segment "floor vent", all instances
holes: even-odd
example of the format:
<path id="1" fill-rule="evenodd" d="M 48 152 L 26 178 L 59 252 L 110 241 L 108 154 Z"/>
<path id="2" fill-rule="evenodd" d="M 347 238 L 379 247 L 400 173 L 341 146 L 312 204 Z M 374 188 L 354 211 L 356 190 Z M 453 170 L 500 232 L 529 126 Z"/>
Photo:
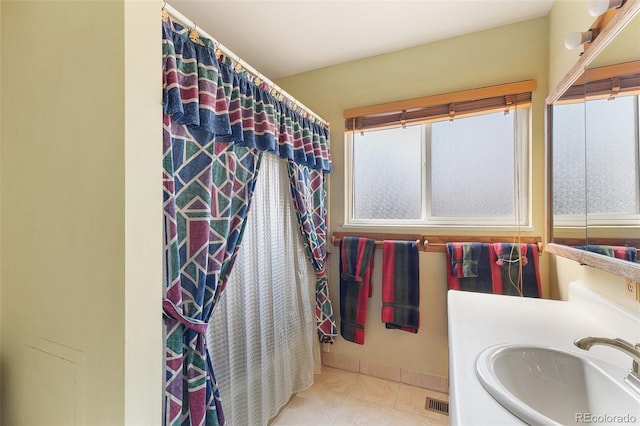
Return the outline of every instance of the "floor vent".
<path id="1" fill-rule="evenodd" d="M 442 414 L 449 416 L 449 402 L 440 400 L 428 397 L 426 399 L 425 409 L 431 411 Z"/>

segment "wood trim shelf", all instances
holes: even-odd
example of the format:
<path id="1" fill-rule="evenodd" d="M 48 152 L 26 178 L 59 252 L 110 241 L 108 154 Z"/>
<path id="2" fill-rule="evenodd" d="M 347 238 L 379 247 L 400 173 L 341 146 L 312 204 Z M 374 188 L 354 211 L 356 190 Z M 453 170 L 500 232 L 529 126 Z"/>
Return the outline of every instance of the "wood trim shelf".
<path id="1" fill-rule="evenodd" d="M 552 243 L 545 245 L 545 252 L 546 252 L 579 262 L 580 264 L 594 267 L 604 271 L 636 281 L 640 281 L 640 265 L 624 260 L 613 258 L 563 245 Z"/>

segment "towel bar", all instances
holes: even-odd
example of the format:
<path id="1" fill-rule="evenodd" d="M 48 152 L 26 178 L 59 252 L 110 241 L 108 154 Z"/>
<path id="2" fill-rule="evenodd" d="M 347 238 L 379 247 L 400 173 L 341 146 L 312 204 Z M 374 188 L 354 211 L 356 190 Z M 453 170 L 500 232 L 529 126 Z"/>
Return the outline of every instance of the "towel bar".
<path id="1" fill-rule="evenodd" d="M 382 245 L 385 240 L 397 240 L 403 241 L 406 239 L 400 238 L 387 238 L 384 240 L 375 240 L 375 245 L 377 246 Z M 340 244 L 342 237 L 336 237 L 335 235 L 331 237 L 331 241 L 332 245 L 336 246 Z M 415 242 L 419 252 L 424 250 L 423 241 L 420 239 L 416 239 Z M 412 240 L 407 240 L 410 241 L 414 241 Z"/>
<path id="2" fill-rule="evenodd" d="M 381 245 L 384 240 L 415 241 L 419 251 L 432 252 L 445 252 L 447 242 L 484 242 L 489 243 L 506 242 L 514 238 L 507 236 L 443 236 L 432 236 L 412 234 L 395 234 L 373 233 L 357 233 L 335 232 L 331 239 L 331 244 L 335 246 L 339 245 L 343 236 L 354 236 L 374 239 L 377 245 Z M 538 237 L 522 237 L 517 240 L 522 243 L 532 244 L 536 244 L 540 255 L 543 251 L 544 245 Z"/>

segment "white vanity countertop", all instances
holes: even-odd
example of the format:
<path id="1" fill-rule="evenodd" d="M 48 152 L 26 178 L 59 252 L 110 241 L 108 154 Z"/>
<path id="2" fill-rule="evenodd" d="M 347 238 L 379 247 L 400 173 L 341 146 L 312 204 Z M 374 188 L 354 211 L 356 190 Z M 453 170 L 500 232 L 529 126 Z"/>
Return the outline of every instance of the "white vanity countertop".
<path id="1" fill-rule="evenodd" d="M 620 337 L 635 343 L 640 341 L 640 316 L 613 305 L 601 296 L 583 287 L 578 283 L 570 283 L 570 302 L 497 295 L 450 290 L 448 294 L 448 314 L 450 393 L 450 424 L 465 426 L 491 426 L 524 424 L 492 398 L 476 377 L 475 364 L 477 355 L 489 346 L 506 343 L 519 343 L 548 346 L 585 356 L 606 361 L 627 370 L 631 365 L 633 359 L 622 353 L 610 348 L 599 346 L 586 352 L 572 345 L 575 339 L 584 336 Z"/>

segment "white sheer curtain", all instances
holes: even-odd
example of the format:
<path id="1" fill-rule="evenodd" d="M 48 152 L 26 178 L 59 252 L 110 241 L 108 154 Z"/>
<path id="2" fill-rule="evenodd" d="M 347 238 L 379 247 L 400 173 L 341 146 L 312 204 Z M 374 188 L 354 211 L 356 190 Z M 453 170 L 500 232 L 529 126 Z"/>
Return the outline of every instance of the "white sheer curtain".
<path id="1" fill-rule="evenodd" d="M 207 337 L 228 425 L 265 425 L 289 399 L 290 395 L 312 385 L 314 372 L 319 369 L 319 346 L 316 332 L 314 288 L 316 276 L 306 256 L 292 204 L 285 161 L 265 152 L 263 159 L 241 247 L 225 291 L 209 325 Z"/>

